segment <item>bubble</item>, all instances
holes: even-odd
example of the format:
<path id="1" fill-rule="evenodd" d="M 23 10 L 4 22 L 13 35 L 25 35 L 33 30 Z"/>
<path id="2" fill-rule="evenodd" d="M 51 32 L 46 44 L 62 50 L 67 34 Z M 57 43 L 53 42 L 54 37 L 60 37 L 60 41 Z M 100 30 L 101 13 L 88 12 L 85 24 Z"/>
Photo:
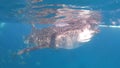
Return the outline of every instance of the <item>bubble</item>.
<path id="1" fill-rule="evenodd" d="M 7 23 L 1 22 L 0 25 L 0 29 L 4 28 L 6 24 Z"/>

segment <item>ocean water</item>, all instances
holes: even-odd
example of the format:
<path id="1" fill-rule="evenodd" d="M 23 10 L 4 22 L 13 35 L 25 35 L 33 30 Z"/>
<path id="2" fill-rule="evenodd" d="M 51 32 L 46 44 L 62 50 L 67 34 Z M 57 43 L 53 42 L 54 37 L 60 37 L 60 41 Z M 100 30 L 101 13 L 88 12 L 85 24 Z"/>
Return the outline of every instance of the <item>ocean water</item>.
<path id="1" fill-rule="evenodd" d="M 14 14 L 14 10 L 16 10 L 20 8 L 25 6 L 28 0 L 0 0 L 0 68 L 46 68 L 50 67 L 51 68 L 120 68 L 120 37 L 120 28 L 102 27 L 100 27 L 100 32 L 93 37 L 91 41 L 86 43 L 82 46 L 78 48 L 70 50 L 60 49 L 55 49 L 49 48 L 45 49 L 41 49 L 34 51 L 31 52 L 27 54 L 24 54 L 20 56 L 16 55 L 17 51 L 27 46 L 24 43 L 24 37 L 30 33 L 30 30 L 31 26 L 26 23 L 21 23 L 21 21 L 17 20 L 17 18 L 12 14 Z M 43 0 L 43 4 L 63 4 L 70 5 L 83 6 L 87 6 L 92 7 L 89 9 L 94 10 L 101 11 L 102 13 L 102 23 L 106 24 L 104 25 L 109 25 L 113 22 L 117 23 L 118 27 L 120 23 L 120 0 Z M 45 27 L 41 25 L 41 28 Z"/>

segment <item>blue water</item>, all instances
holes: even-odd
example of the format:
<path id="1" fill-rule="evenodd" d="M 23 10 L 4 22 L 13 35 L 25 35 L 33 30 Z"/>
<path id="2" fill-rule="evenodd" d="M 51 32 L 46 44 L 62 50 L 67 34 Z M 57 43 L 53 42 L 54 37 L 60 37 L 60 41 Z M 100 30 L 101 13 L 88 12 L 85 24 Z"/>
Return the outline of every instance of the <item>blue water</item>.
<path id="1" fill-rule="evenodd" d="M 13 14 L 13 9 L 17 10 L 15 9 L 25 6 L 26 2 L 25 0 L 0 0 L 0 26 L 3 22 L 5 24 L 0 27 L 0 68 L 49 68 L 47 67 L 52 68 L 120 68 L 120 41 L 119 43 L 120 37 L 120 29 L 118 28 L 100 28 L 100 33 L 99 33 L 93 37 L 93 39 L 89 42 L 78 48 L 72 50 L 56 49 L 43 49 L 34 51 L 28 54 L 25 54 L 21 56 L 16 56 L 16 52 L 20 49 L 21 49 L 27 46 L 24 43 L 24 37 L 29 34 L 30 30 L 30 25 L 22 23 L 19 21 L 17 21 Z M 107 24 L 108 24 L 112 21 L 110 19 L 119 23 L 118 19 L 120 19 L 120 0 L 77 0 L 59 0 L 61 1 L 55 0 L 44 0 L 43 4 L 50 4 L 48 3 L 57 4 L 70 4 L 80 6 L 90 6 L 93 8 L 91 9 L 102 11 L 103 15 L 103 22 Z"/>

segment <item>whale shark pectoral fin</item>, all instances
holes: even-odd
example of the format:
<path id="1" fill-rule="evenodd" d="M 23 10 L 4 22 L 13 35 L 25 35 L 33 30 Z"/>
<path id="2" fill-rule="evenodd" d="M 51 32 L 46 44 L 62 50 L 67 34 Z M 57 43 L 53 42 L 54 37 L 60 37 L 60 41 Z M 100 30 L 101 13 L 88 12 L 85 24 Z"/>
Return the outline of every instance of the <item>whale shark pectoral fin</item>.
<path id="1" fill-rule="evenodd" d="M 42 48 L 48 47 L 44 45 L 40 45 L 42 46 L 35 46 L 23 49 L 17 52 L 17 55 L 21 55 L 28 52 Z"/>
<path id="2" fill-rule="evenodd" d="M 30 48 L 26 48 L 26 49 L 21 50 L 17 52 L 17 55 L 21 55 L 25 53 L 30 51 L 31 49 Z"/>
<path id="3" fill-rule="evenodd" d="M 21 50 L 17 52 L 17 55 L 20 55 L 24 53 L 24 50 Z"/>

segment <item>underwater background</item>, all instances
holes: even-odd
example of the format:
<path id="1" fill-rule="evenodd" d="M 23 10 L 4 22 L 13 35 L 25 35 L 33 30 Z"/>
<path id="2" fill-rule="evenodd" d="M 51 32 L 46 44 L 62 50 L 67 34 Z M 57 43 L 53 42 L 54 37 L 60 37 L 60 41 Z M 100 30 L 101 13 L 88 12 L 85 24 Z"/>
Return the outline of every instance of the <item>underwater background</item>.
<path id="1" fill-rule="evenodd" d="M 25 6 L 28 0 L 0 0 L 0 68 L 49 68 L 47 67 L 52 68 L 120 68 L 120 28 L 106 28 L 102 27 L 100 28 L 100 32 L 93 37 L 91 41 L 86 43 L 80 47 L 75 49 L 70 50 L 60 49 L 54 49 L 50 48 L 37 50 L 30 53 L 19 56 L 16 55 L 17 51 L 27 46 L 24 43 L 24 37 L 30 33 L 30 29 L 31 27 L 30 25 L 26 23 L 22 23 L 19 21 L 17 19 L 13 14 L 14 14 L 14 11 L 13 11 Z M 103 18 L 102 22 L 103 22 L 107 25 L 108 25 L 113 21 L 118 23 L 119 26 L 120 22 L 120 0 L 43 0 L 43 4 L 63 4 L 70 5 L 83 6 L 87 6 L 91 7 L 92 10 L 96 10 L 101 11 L 103 16 L 101 17 Z M 41 28 L 44 28 L 44 25 L 41 25 Z"/>

